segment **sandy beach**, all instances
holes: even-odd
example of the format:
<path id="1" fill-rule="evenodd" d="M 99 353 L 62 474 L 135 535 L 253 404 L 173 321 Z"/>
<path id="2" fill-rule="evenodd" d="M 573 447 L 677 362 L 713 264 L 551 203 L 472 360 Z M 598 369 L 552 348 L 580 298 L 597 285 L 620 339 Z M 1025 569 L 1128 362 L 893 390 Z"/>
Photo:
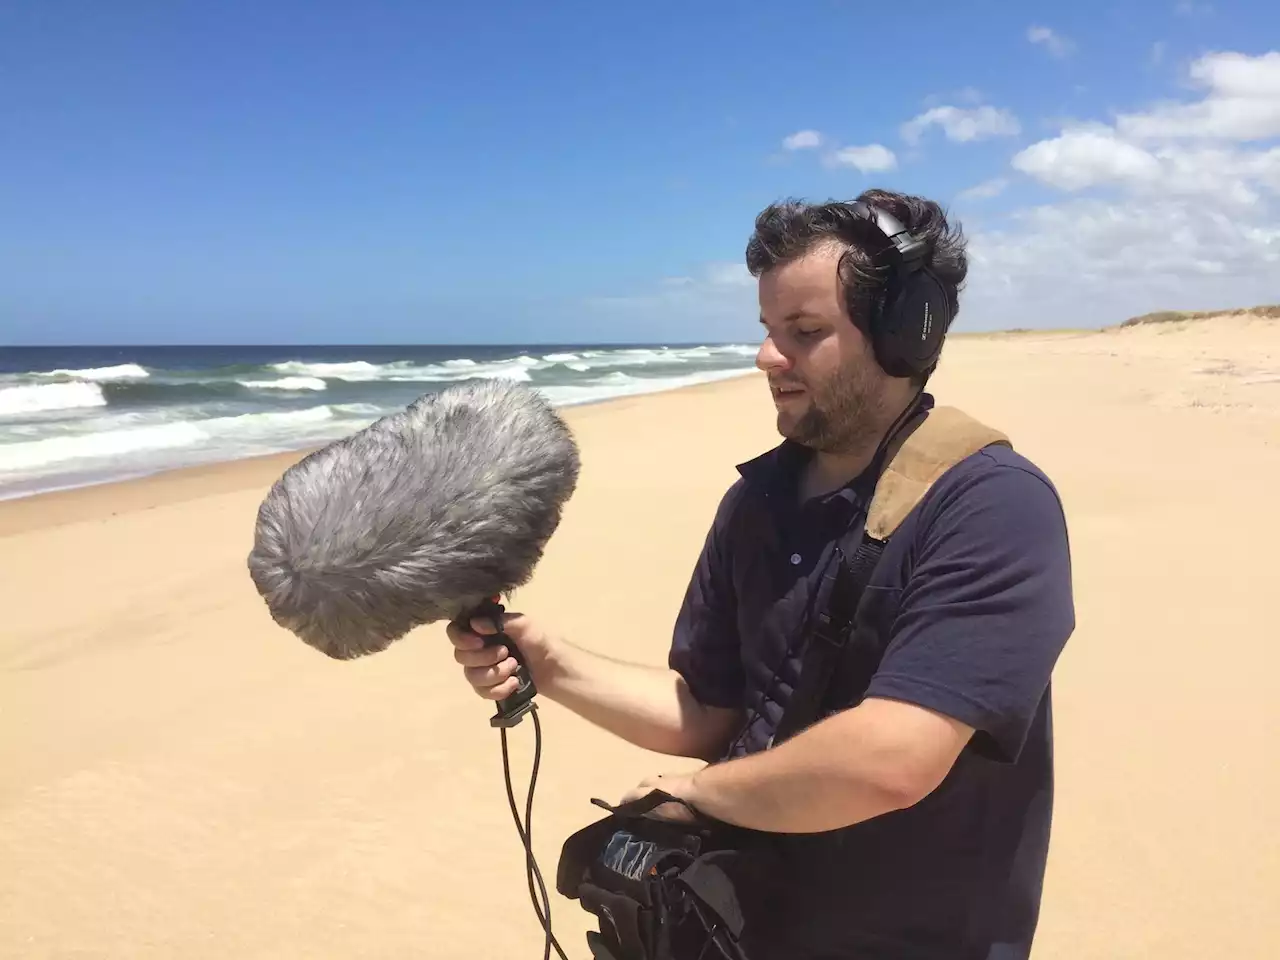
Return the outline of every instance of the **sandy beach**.
<path id="1" fill-rule="evenodd" d="M 221 960 L 541 957 L 543 940 L 526 891 L 524 856 L 507 805 L 492 709 L 464 684 L 441 627 L 423 628 L 382 654 L 349 664 L 330 661 L 272 624 L 245 570 L 257 504 L 293 456 L 256 459 L 0 503 L 0 858 L 0 957 Z M 931 392 L 1002 429 L 1055 480 L 1066 504 L 1072 539 L 1079 627 L 1055 673 L 1057 797 L 1053 845 L 1035 957 L 1042 960 L 1280 957 L 1280 746 L 1280 644 L 1274 609 L 1280 531 L 1280 321 L 1236 317 L 1098 331 L 953 337 Z M 758 376 L 567 410 L 583 452 L 582 482 L 536 576 L 515 602 L 581 644 L 622 657 L 662 663 L 684 586 L 716 504 L 740 462 L 777 443 L 768 391 Z M 544 740 L 533 825 L 535 851 L 550 888 L 563 837 L 600 814 L 590 797 L 613 800 L 648 774 L 679 765 L 620 743 L 547 701 L 541 705 Z M 564 949 L 584 959 L 588 913 L 553 894 L 553 921 Z M 517 797 L 527 786 L 534 729 L 527 722 L 510 735 Z"/>

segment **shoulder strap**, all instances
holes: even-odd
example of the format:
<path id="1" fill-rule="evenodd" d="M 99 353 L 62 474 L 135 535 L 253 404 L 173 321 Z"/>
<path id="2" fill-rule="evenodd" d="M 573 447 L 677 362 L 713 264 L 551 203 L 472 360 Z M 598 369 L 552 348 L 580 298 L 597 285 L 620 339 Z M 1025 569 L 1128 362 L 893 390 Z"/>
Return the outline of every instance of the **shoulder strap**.
<path id="1" fill-rule="evenodd" d="M 836 571 L 827 577 L 830 583 L 826 608 L 819 612 L 813 633 L 806 645 L 799 679 L 772 742 L 780 743 L 817 720 L 836 667 L 846 652 L 859 602 L 890 537 L 940 477 L 964 458 L 990 445 L 1010 445 L 1009 438 L 952 407 L 936 407 L 896 439 L 887 465 L 877 481 L 858 546 L 850 558 L 838 547 Z"/>
<path id="2" fill-rule="evenodd" d="M 866 521 L 866 531 L 870 536 L 886 540 L 924 497 L 936 481 L 955 465 L 983 448 L 994 445 L 1011 446 L 1009 438 L 1002 432 L 989 427 L 954 407 L 937 407 L 904 438 L 877 483 Z"/>
<path id="3" fill-rule="evenodd" d="M 838 547 L 836 571 L 826 577 L 830 582 L 827 607 L 818 613 L 813 632 L 806 644 L 798 683 L 789 700 L 772 740 L 773 744 L 781 743 L 816 720 L 836 666 L 843 655 L 859 600 L 883 552 L 886 542 L 872 537 L 864 531 L 859 545 L 850 559 Z"/>

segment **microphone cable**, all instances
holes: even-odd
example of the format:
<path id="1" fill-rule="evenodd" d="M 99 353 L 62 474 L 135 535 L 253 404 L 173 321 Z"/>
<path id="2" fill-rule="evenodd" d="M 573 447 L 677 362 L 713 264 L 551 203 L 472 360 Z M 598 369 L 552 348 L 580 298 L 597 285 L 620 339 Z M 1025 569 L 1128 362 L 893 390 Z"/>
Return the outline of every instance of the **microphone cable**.
<path id="1" fill-rule="evenodd" d="M 521 841 L 526 853 L 526 873 L 530 897 L 536 915 L 546 935 L 543 960 L 549 960 L 553 947 L 560 960 L 569 960 L 551 930 L 550 903 L 545 884 L 534 854 L 531 837 L 533 802 L 541 756 L 542 742 L 542 731 L 536 703 L 531 703 L 529 712 L 533 722 L 535 734 L 534 754 L 526 804 L 524 824 L 522 824 L 513 789 L 506 726 L 500 728 L 505 786 L 511 812 Z M 541 895 L 541 907 L 537 894 Z"/>

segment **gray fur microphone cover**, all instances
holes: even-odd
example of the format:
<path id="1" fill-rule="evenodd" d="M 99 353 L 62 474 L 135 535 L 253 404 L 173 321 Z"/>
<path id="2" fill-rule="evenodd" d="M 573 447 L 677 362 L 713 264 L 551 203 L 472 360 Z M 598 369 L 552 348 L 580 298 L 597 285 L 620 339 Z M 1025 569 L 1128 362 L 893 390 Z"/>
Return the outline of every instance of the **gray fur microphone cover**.
<path id="1" fill-rule="evenodd" d="M 418 625 L 460 618 L 486 601 L 528 583 L 577 483 L 580 463 L 577 446 L 566 424 L 539 392 L 518 383 L 496 380 L 459 384 L 422 397 L 406 408 L 306 456 L 278 478 L 259 508 L 248 568 L 273 620 L 334 659 L 350 659 L 382 650 Z"/>

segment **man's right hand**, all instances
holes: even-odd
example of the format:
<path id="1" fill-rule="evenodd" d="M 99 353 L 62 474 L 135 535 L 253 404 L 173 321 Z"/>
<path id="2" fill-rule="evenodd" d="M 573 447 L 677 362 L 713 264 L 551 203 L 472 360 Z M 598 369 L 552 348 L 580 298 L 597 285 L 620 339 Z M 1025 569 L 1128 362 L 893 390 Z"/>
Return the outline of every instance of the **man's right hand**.
<path id="1" fill-rule="evenodd" d="M 493 622 L 483 617 L 473 618 L 468 625 L 447 624 L 446 631 L 466 680 L 481 698 L 499 701 L 516 693 L 518 664 L 507 647 L 514 645 L 523 657 L 539 693 L 590 722 L 646 750 L 710 761 L 718 757 L 743 721 L 742 711 L 704 706 L 695 700 L 682 677 L 670 668 L 627 663 L 587 651 L 545 630 L 521 613 L 505 613 L 502 630 L 507 642 L 486 646 L 483 640 L 499 632 Z"/>
<path id="2" fill-rule="evenodd" d="M 447 624 L 446 633 L 454 647 L 454 658 L 463 668 L 464 675 L 478 695 L 486 699 L 501 700 L 515 693 L 519 682 L 513 677 L 519 666 L 507 643 L 486 646 L 484 639 L 498 632 L 492 620 L 487 617 L 477 617 L 470 621 L 469 627 L 455 623 Z M 526 662 L 535 684 L 541 686 L 551 644 L 548 636 L 527 617 L 518 613 L 506 613 L 503 630 L 509 643 L 515 645 Z"/>

